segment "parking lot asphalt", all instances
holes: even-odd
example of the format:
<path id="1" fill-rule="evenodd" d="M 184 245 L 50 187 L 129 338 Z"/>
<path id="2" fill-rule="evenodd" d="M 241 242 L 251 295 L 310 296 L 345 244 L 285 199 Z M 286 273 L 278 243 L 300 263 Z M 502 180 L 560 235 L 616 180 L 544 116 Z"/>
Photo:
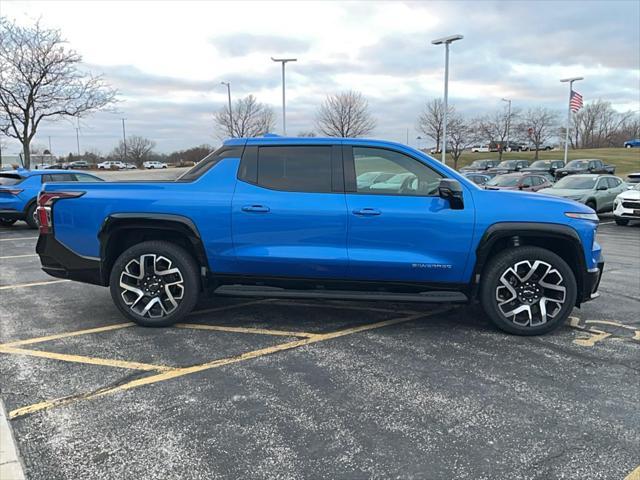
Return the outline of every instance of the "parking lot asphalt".
<path id="1" fill-rule="evenodd" d="M 107 288 L 57 280 L 41 272 L 34 251 L 37 233 L 19 224 L 0 230 L 0 389 L 28 479 L 106 479 L 323 478 L 616 479 L 640 475 L 640 444 L 640 224 L 620 228 L 605 217 L 597 235 L 607 260 L 600 298 L 575 310 L 566 326 L 544 337 L 516 337 L 495 330 L 477 307 L 367 302 L 254 300 L 222 298 L 203 301 L 183 325 L 165 329 L 145 329 L 126 323 L 113 305 Z"/>

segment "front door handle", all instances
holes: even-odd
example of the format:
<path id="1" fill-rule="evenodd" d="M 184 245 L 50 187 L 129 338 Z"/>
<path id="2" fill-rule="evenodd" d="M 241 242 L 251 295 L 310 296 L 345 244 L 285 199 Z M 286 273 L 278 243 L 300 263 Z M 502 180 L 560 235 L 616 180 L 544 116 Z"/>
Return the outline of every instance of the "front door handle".
<path id="1" fill-rule="evenodd" d="M 259 213 L 266 213 L 270 211 L 269 207 L 262 205 L 246 205 L 242 207 L 242 211 L 246 212 Z"/>
<path id="2" fill-rule="evenodd" d="M 378 210 L 373 208 L 364 208 L 362 209 L 353 211 L 353 214 L 361 216 L 376 216 L 381 214 L 381 211 Z"/>

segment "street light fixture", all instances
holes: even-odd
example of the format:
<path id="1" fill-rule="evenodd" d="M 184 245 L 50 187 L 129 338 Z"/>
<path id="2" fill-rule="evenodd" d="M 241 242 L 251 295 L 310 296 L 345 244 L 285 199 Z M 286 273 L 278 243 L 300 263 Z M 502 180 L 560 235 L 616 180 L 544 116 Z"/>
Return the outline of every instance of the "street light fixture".
<path id="1" fill-rule="evenodd" d="M 225 85 L 227 87 L 228 99 L 229 119 L 230 124 L 229 126 L 229 130 L 232 138 L 234 136 L 233 127 L 233 119 L 232 110 L 231 97 L 230 86 L 230 82 L 228 82 L 220 81 L 221 85 Z"/>
<path id="2" fill-rule="evenodd" d="M 508 152 L 510 150 L 509 137 L 510 131 L 511 111 L 511 105 L 512 101 L 509 99 L 502 98 L 501 100 L 508 103 L 508 114 L 507 121 L 506 142 L 506 146 Z"/>
<path id="3" fill-rule="evenodd" d="M 571 98 L 572 86 L 574 82 L 579 81 L 584 79 L 584 77 L 572 77 L 559 80 L 562 83 L 569 83 L 569 91 L 568 110 L 566 128 L 565 142 L 564 151 L 564 160 L 565 164 L 567 163 L 568 155 L 569 132 L 571 116 Z"/>
<path id="4" fill-rule="evenodd" d="M 431 42 L 434 45 L 438 45 L 445 44 L 445 68 L 444 91 L 444 103 L 443 126 L 442 153 L 442 163 L 446 165 L 446 134 L 448 111 L 448 79 L 449 57 L 449 45 L 453 42 L 465 38 L 460 34 L 453 35 L 436 39 Z"/>
<path id="5" fill-rule="evenodd" d="M 283 135 L 286 135 L 286 124 L 285 89 L 285 64 L 288 62 L 293 62 L 297 61 L 297 58 L 277 58 L 271 57 L 271 60 L 275 62 L 281 62 L 282 66 L 282 111 L 283 131 Z"/>

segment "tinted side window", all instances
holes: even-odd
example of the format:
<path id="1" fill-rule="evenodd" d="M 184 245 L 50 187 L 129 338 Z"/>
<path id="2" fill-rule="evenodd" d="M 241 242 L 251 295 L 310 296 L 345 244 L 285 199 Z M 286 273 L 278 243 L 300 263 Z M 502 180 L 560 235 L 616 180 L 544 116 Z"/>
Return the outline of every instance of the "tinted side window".
<path id="1" fill-rule="evenodd" d="M 235 146 L 233 147 L 223 147 L 209 154 L 196 165 L 176 180 L 179 181 L 192 181 L 200 177 L 219 162 L 223 158 L 237 157 L 238 158 L 242 156 L 243 147 L 239 146 Z"/>
<path id="2" fill-rule="evenodd" d="M 427 196 L 436 194 L 440 180 L 442 176 L 423 163 L 415 159 L 401 153 L 389 150 L 363 147 L 353 147 L 353 153 L 356 181 L 356 193 L 387 195 Z"/>
<path id="3" fill-rule="evenodd" d="M 103 180 L 97 177 L 91 175 L 85 174 L 74 174 L 76 181 L 83 182 L 98 182 L 103 181 Z"/>
<path id="4" fill-rule="evenodd" d="M 3 174 L 1 175 L 0 176 L 0 185 L 10 186 L 11 185 L 16 185 L 23 181 L 25 179 L 24 178 L 18 175 L 12 174 Z"/>
<path id="5" fill-rule="evenodd" d="M 307 192 L 328 193 L 332 191 L 331 146 L 275 146 L 258 148 L 257 171 L 257 183 L 266 188 L 285 191 Z"/>
<path id="6" fill-rule="evenodd" d="M 535 184 L 532 182 L 534 181 L 534 177 L 526 177 L 522 180 L 521 185 L 525 187 L 530 187 Z"/>
<path id="7" fill-rule="evenodd" d="M 75 178 L 73 174 L 69 174 L 57 173 L 56 174 L 52 174 L 43 176 L 43 179 L 43 183 L 48 182 L 64 182 L 75 181 Z M 46 180 L 44 177 L 48 177 Z"/>
<path id="8" fill-rule="evenodd" d="M 609 187 L 610 188 L 614 188 L 618 187 L 620 183 L 619 180 L 614 178 L 608 177 L 607 179 Z"/>

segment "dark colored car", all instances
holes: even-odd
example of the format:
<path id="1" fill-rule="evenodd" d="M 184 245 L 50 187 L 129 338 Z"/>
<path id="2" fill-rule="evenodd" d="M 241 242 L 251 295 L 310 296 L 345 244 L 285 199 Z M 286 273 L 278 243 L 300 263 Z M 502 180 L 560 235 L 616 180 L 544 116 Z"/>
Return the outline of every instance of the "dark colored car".
<path id="1" fill-rule="evenodd" d="M 490 179 L 491 181 L 491 176 L 482 173 L 476 172 L 464 172 L 463 175 L 470 180 L 476 184 L 481 186 L 486 184 Z"/>
<path id="2" fill-rule="evenodd" d="M 67 164 L 66 168 L 71 169 L 86 169 L 90 168 L 90 166 L 88 162 L 80 160 L 81 161 L 74 161 L 68 164 Z"/>
<path id="3" fill-rule="evenodd" d="M 564 167 L 556 170 L 555 175 L 557 179 L 570 175 L 579 174 L 614 174 L 616 166 L 604 164 L 603 160 L 595 159 L 577 159 L 571 161 Z"/>
<path id="4" fill-rule="evenodd" d="M 497 176 L 488 181 L 485 186 L 485 189 L 490 190 L 519 190 L 531 192 L 535 192 L 544 188 L 548 188 L 552 186 L 552 184 L 545 175 L 541 174 L 516 172 Z"/>
<path id="5" fill-rule="evenodd" d="M 521 171 L 525 172 L 540 173 L 548 173 L 555 176 L 555 170 L 565 167 L 564 161 L 560 160 L 538 160 L 533 162 L 530 166 L 522 169 Z"/>
<path id="6" fill-rule="evenodd" d="M 623 146 L 626 148 L 639 148 L 640 146 L 640 139 L 633 139 L 625 142 L 624 142 Z"/>
<path id="7" fill-rule="evenodd" d="M 481 160 L 475 160 L 469 165 L 460 169 L 460 172 L 464 173 L 467 172 L 480 172 L 485 171 L 496 166 L 500 163 L 499 160 L 489 159 L 483 159 Z"/>
<path id="8" fill-rule="evenodd" d="M 529 162 L 526 160 L 504 160 L 495 167 L 488 169 L 487 173 L 493 176 L 520 171 L 521 169 L 529 167 Z"/>

